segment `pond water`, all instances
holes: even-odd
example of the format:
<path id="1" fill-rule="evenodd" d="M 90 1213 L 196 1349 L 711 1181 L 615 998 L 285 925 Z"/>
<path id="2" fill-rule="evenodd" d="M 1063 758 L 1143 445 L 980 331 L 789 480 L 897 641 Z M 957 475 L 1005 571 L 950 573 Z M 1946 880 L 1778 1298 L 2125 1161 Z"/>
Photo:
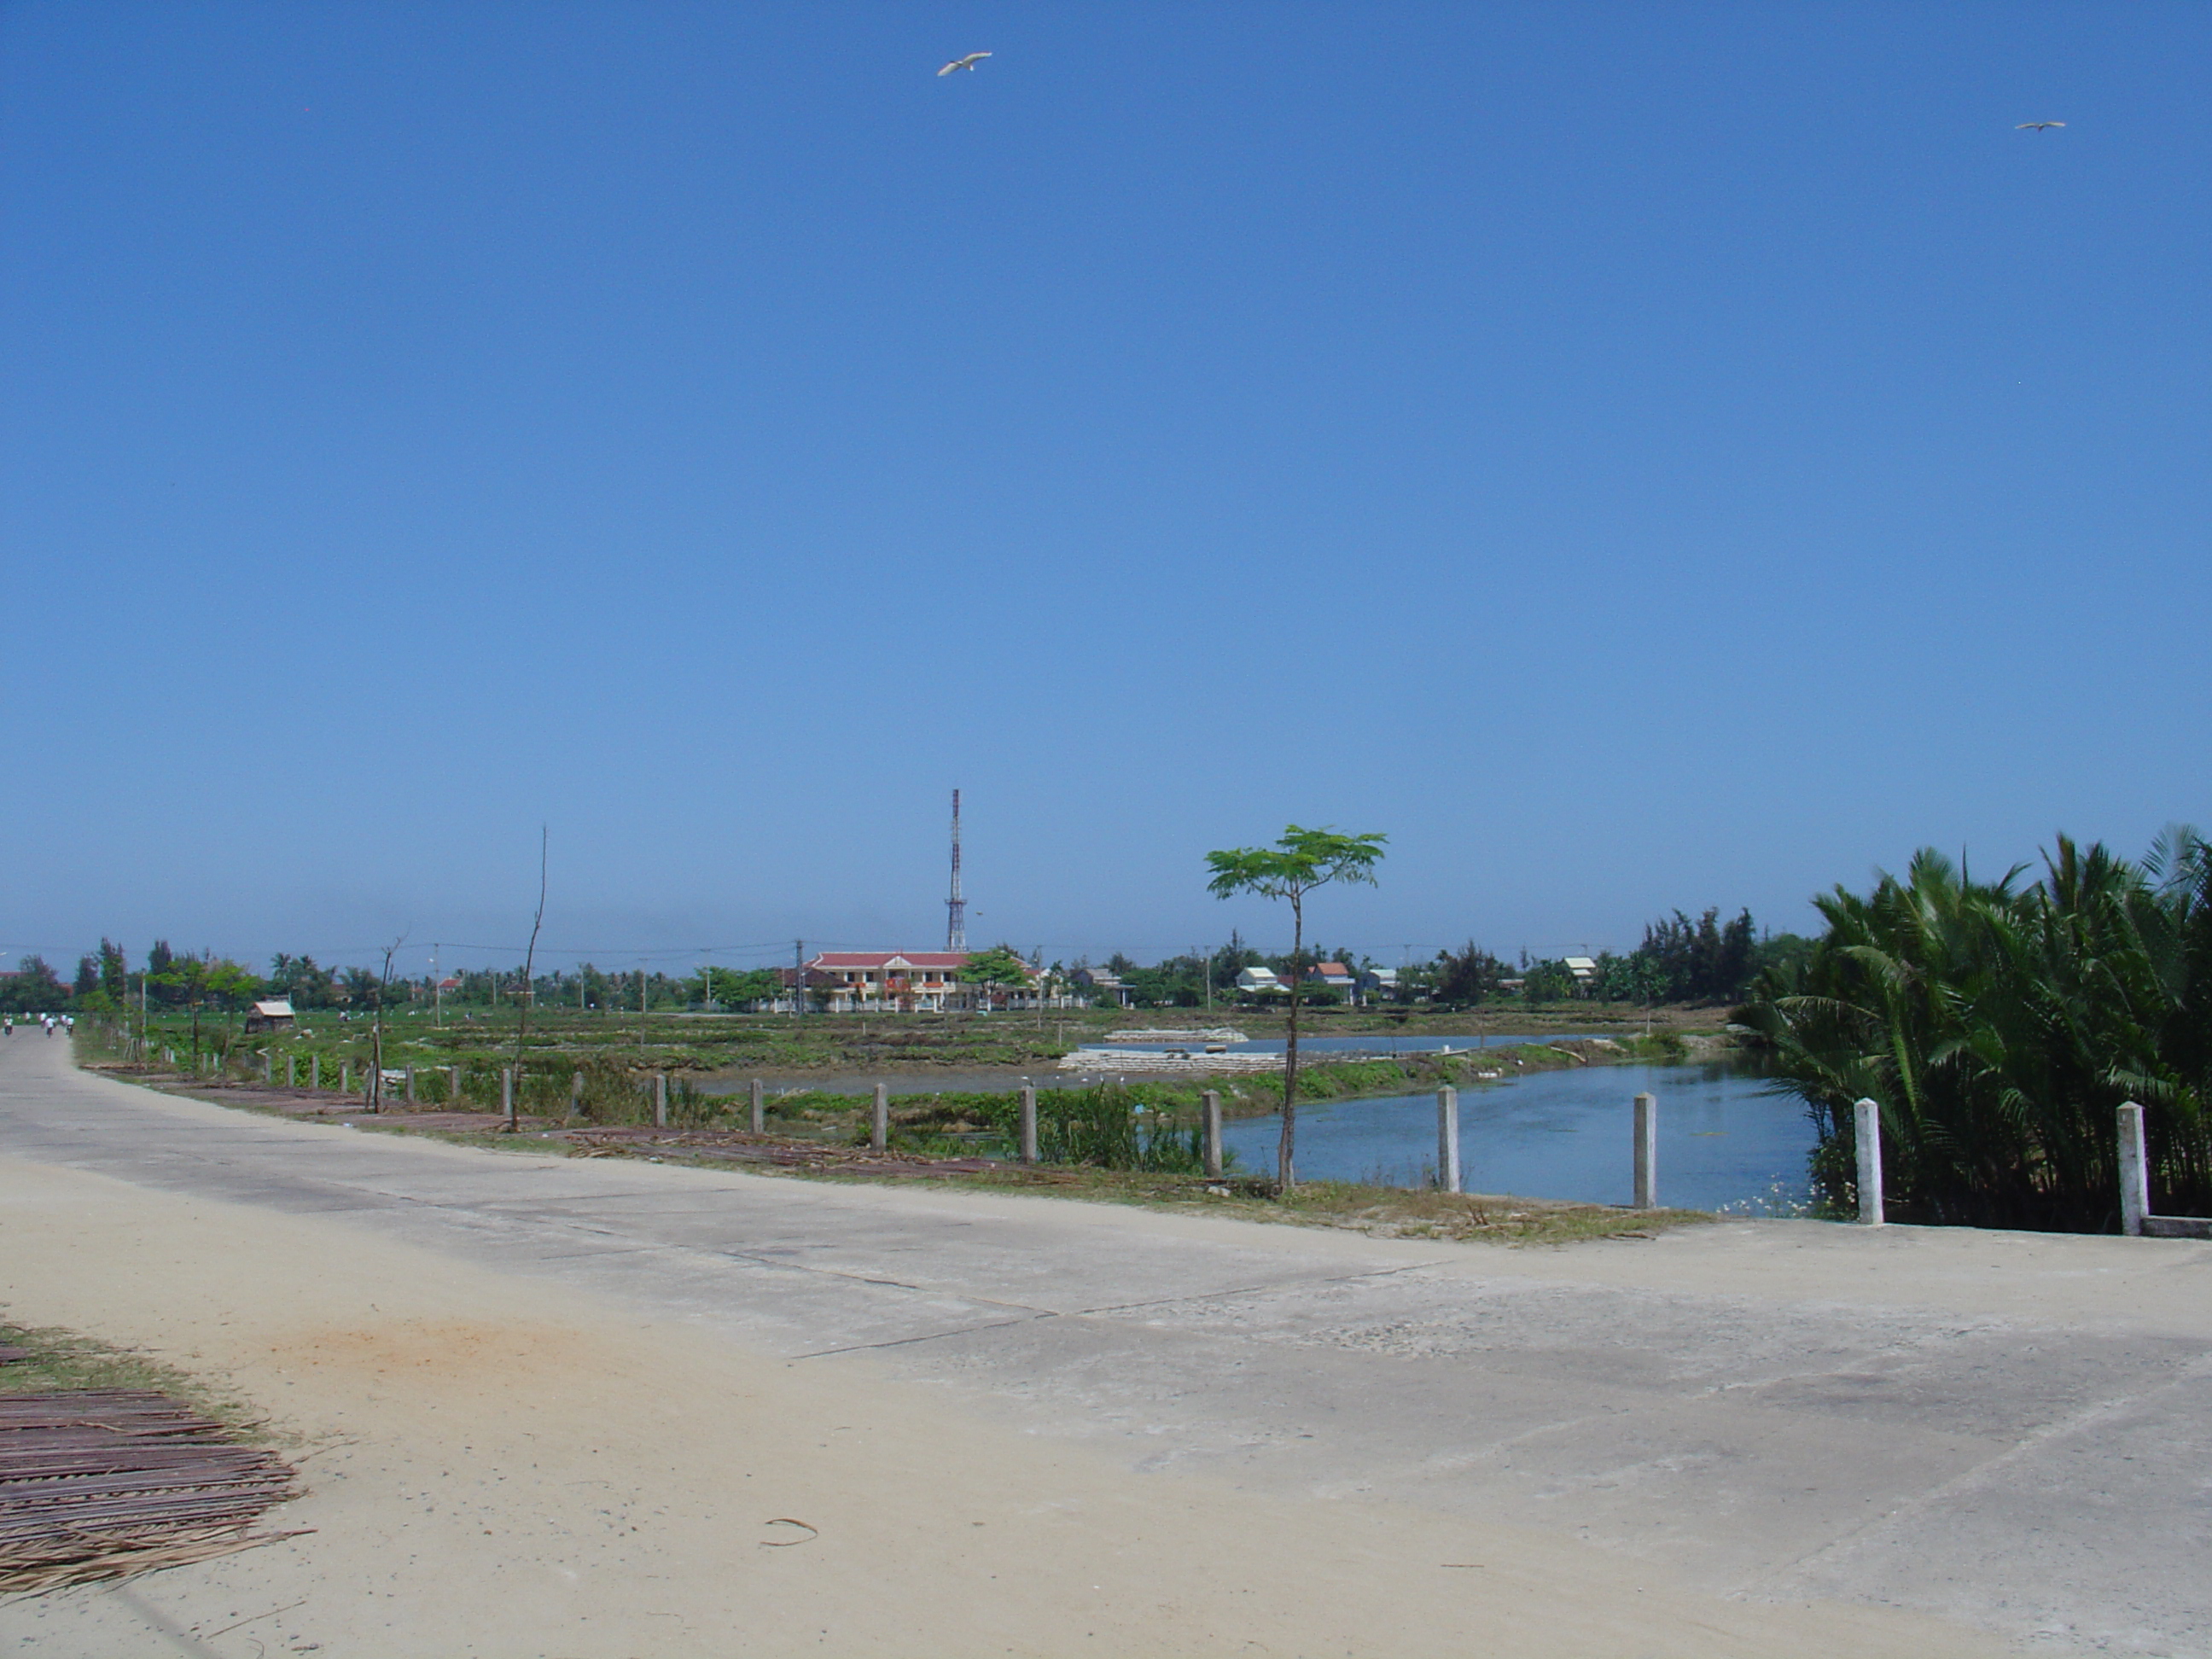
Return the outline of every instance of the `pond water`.
<path id="1" fill-rule="evenodd" d="M 1697 1209 L 1789 1214 L 1809 1198 L 1806 1159 L 1815 1137 L 1802 1103 L 1746 1070 L 1723 1065 L 1597 1066 L 1543 1073 L 1461 1093 L 1461 1159 L 1467 1191 L 1625 1206 L 1632 1198 L 1632 1096 L 1650 1091 L 1658 1101 L 1657 1194 L 1662 1204 Z M 1300 1178 L 1418 1187 L 1432 1180 L 1437 1154 L 1437 1115 L 1434 1093 L 1303 1105 L 1298 1113 L 1297 1166 Z M 1279 1115 L 1224 1125 L 1224 1144 L 1242 1170 L 1264 1173 L 1273 1170 Z"/>
<path id="2" fill-rule="evenodd" d="M 1480 1048 L 1561 1041 L 1560 1035 L 1403 1035 L 1384 1031 L 1359 1035 L 1301 1036 L 1300 1054 L 1352 1052 L 1378 1054 L 1472 1051 Z M 1084 1045 L 1084 1053 L 1166 1052 L 1170 1048 L 1195 1050 L 1206 1046 L 1199 1040 L 1179 1043 L 1094 1043 Z M 1229 1053 L 1284 1053 L 1285 1039 L 1260 1039 L 1224 1045 Z"/>

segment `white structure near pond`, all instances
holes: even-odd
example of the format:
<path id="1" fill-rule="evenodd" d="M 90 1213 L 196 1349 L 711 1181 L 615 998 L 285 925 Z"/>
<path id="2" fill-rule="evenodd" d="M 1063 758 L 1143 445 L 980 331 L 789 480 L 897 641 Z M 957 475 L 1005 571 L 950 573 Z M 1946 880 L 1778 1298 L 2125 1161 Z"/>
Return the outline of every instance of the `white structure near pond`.
<path id="1" fill-rule="evenodd" d="M 1261 995 L 1285 993 L 1288 989 L 1273 970 L 1263 967 L 1248 967 L 1239 970 L 1235 981 L 1239 993 L 1249 995 Z"/>

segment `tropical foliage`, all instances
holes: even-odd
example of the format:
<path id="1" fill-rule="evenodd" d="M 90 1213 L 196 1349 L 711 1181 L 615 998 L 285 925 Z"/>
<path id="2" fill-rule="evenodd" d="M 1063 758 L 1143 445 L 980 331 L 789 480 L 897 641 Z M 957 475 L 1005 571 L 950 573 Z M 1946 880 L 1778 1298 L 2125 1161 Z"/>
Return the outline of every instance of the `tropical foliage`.
<path id="1" fill-rule="evenodd" d="M 2212 1201 L 2212 849 L 2193 830 L 2174 830 L 2139 863 L 2061 837 L 2039 880 L 2027 884 L 2021 868 L 1984 882 L 1934 851 L 1922 851 L 1902 878 L 1886 875 L 1863 896 L 1839 888 L 1816 903 L 1828 927 L 1801 965 L 1765 969 L 1735 1022 L 1769 1057 L 1778 1078 L 1808 1103 L 1819 1131 L 1812 1175 L 1825 1196 L 1840 1209 L 1855 1206 L 1852 1103 L 1867 1097 L 1881 1106 L 1887 1208 L 1898 1219 L 2051 1230 L 2113 1231 L 2118 1222 L 2117 1106 L 2130 1099 L 2146 1106 L 2154 1210 L 2203 1215 Z"/>

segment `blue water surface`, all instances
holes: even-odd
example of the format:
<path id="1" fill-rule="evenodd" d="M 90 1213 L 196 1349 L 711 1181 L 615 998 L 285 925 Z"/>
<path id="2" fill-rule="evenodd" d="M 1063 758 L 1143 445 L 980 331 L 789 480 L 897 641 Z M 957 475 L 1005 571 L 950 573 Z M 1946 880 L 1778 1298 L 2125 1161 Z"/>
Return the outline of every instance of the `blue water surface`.
<path id="1" fill-rule="evenodd" d="M 1300 1054 L 1356 1052 L 1382 1054 L 1444 1051 L 1459 1052 L 1533 1042 L 1552 1042 L 1563 1040 L 1563 1035 L 1401 1035 L 1385 1031 L 1356 1035 L 1302 1036 Z M 1200 1039 L 1173 1043 L 1085 1043 L 1084 1053 L 1166 1052 L 1170 1048 L 1195 1051 L 1206 1046 Z M 1230 1053 L 1282 1053 L 1287 1046 L 1285 1038 L 1253 1040 L 1224 1045 Z"/>
<path id="2" fill-rule="evenodd" d="M 1461 1092 L 1460 1141 L 1464 1186 L 1468 1191 L 1606 1204 L 1628 1204 L 1632 1195 L 1632 1097 L 1648 1091 L 1658 1101 L 1657 1195 L 1662 1204 L 1694 1209 L 1790 1213 L 1809 1199 L 1806 1158 L 1815 1137 L 1803 1105 L 1752 1073 L 1723 1065 L 1594 1066 L 1536 1074 Z M 1433 1092 L 1301 1106 L 1297 1119 L 1297 1166 L 1300 1178 L 1418 1187 L 1433 1181 L 1437 1151 L 1437 1105 Z M 1243 1170 L 1273 1171 L 1281 1120 L 1275 1116 L 1237 1121 L 1224 1127 L 1224 1143 Z"/>

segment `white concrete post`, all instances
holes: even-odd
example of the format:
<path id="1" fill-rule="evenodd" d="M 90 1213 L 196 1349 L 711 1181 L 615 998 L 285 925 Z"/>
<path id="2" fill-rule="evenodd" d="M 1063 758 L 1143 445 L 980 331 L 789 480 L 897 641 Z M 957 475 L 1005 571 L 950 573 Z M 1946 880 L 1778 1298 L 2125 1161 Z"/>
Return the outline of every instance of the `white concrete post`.
<path id="1" fill-rule="evenodd" d="M 871 1131 L 871 1147 L 878 1151 L 886 1150 L 888 1142 L 888 1085 L 879 1083 L 874 1086 Z"/>
<path id="2" fill-rule="evenodd" d="M 1459 1125 L 1459 1098 L 1455 1087 L 1445 1085 L 1437 1090 L 1437 1130 L 1438 1139 L 1437 1177 L 1440 1188 L 1444 1192 L 1456 1194 L 1462 1191 Z"/>
<path id="3" fill-rule="evenodd" d="M 1037 1121 L 1037 1092 L 1035 1085 L 1024 1085 L 1019 1092 L 1019 1158 L 1022 1163 L 1034 1164 L 1039 1161 Z"/>
<path id="4" fill-rule="evenodd" d="M 350 1061 L 342 1061 L 339 1092 L 343 1095 L 350 1095 Z"/>
<path id="5" fill-rule="evenodd" d="M 764 1085 L 760 1079 L 753 1079 L 750 1087 L 750 1124 L 751 1132 L 757 1134 L 765 1133 L 765 1112 Z"/>
<path id="6" fill-rule="evenodd" d="M 310 1055 L 310 1076 L 309 1087 L 312 1091 L 320 1091 L 320 1054 L 316 1053 Z"/>
<path id="7" fill-rule="evenodd" d="M 296 1054 L 288 1054 L 287 1058 L 287 1089 L 296 1089 L 297 1084 Z"/>
<path id="8" fill-rule="evenodd" d="M 273 1084 L 273 1056 L 264 1049 L 260 1055 L 262 1079 L 265 1086 Z"/>
<path id="9" fill-rule="evenodd" d="M 516 1124 L 516 1104 L 514 1096 L 515 1071 L 511 1066 L 502 1068 L 501 1073 L 502 1115 L 510 1128 Z"/>
<path id="10" fill-rule="evenodd" d="M 410 1062 L 404 1067 L 404 1102 L 411 1106 L 416 1102 L 416 1067 Z"/>
<path id="11" fill-rule="evenodd" d="M 1656 1097 L 1649 1093 L 1639 1093 L 1634 1097 L 1634 1208 L 1650 1209 L 1658 1207 L 1656 1191 L 1656 1127 L 1657 1115 Z"/>
<path id="12" fill-rule="evenodd" d="M 580 1118 L 584 1114 L 585 1076 L 580 1070 L 572 1072 L 570 1102 L 568 1114 L 570 1118 Z"/>
<path id="13" fill-rule="evenodd" d="M 667 1125 L 668 1081 L 665 1073 L 655 1074 L 653 1093 L 654 1104 L 653 1122 L 656 1128 L 665 1128 Z"/>
<path id="14" fill-rule="evenodd" d="M 447 1101 L 449 1104 L 458 1105 L 461 1100 L 462 1091 L 462 1077 L 461 1067 L 457 1065 L 446 1068 L 448 1077 Z"/>
<path id="15" fill-rule="evenodd" d="M 1207 1176 L 1218 1177 L 1223 1174 L 1223 1123 L 1220 1095 L 1218 1091 L 1209 1090 L 1202 1092 L 1204 1172 Z"/>
<path id="16" fill-rule="evenodd" d="M 1861 1098 L 1854 1103 L 1855 1140 L 1860 1224 L 1876 1226 L 1886 1224 L 1881 1139 L 1881 1118 L 1879 1104 L 1870 1098 Z"/>
<path id="17" fill-rule="evenodd" d="M 2124 1236 L 2141 1236 L 2144 1231 L 2144 1219 L 2148 1212 L 2148 1167 L 2142 1106 L 2130 1101 L 2118 1108 L 2118 1151 L 2121 1226 Z"/>

